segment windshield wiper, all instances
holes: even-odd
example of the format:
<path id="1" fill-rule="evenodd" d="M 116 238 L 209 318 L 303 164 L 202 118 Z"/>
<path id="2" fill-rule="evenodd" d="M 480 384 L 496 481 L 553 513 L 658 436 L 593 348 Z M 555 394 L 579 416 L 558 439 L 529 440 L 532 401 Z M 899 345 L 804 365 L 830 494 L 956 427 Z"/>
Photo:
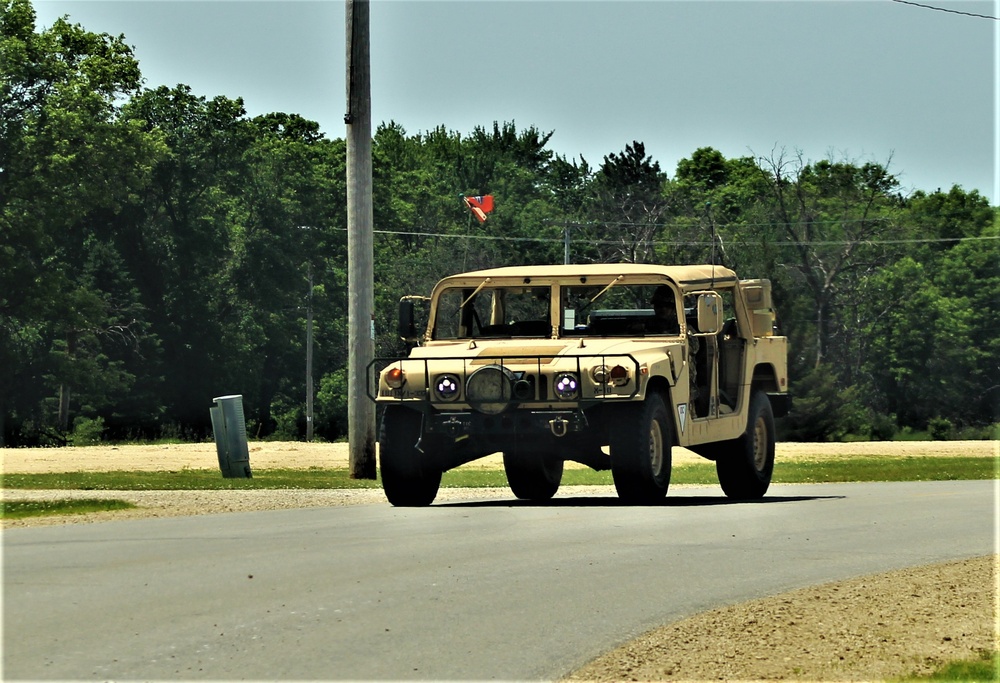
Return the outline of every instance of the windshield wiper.
<path id="1" fill-rule="evenodd" d="M 488 277 L 461 303 L 459 308 L 464 308 L 469 302 L 472 299 L 489 283 L 491 282 L 491 278 Z"/>
<path id="2" fill-rule="evenodd" d="M 624 275 L 620 275 L 612 281 L 603 289 L 596 295 L 590 300 L 589 304 L 593 304 L 596 300 L 602 296 L 610 289 L 617 284 L 621 280 L 624 278 Z"/>
<path id="3" fill-rule="evenodd" d="M 584 306 L 580 309 L 579 313 L 581 314 L 587 311 L 593 303 L 594 303 L 600 298 L 609 290 L 620 282 L 624 277 L 624 275 L 620 275 L 613 280 L 603 289 L 599 292 Z"/>

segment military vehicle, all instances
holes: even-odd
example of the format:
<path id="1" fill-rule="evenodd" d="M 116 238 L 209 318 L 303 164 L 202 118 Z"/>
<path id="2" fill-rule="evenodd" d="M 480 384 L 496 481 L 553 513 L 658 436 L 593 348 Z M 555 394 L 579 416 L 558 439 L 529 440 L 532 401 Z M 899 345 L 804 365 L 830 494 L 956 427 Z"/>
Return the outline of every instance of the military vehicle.
<path id="1" fill-rule="evenodd" d="M 750 499 L 764 496 L 772 477 L 775 442 L 774 419 L 788 413 L 787 339 L 777 334 L 769 280 L 740 280 L 732 270 L 716 265 L 597 264 L 505 267 L 458 274 L 439 281 L 429 297 L 405 296 L 399 304 L 399 334 L 411 346 L 406 358 L 376 358 L 368 392 L 380 408 L 379 462 L 385 496 L 395 506 L 431 505 L 437 494 L 443 471 L 500 452 L 509 485 L 515 497 L 539 502 L 551 498 L 559 488 L 566 460 L 599 470 L 610 470 L 619 499 L 632 504 L 655 504 L 666 495 L 670 479 L 672 446 L 681 446 L 715 462 L 720 485 L 728 498 Z"/>

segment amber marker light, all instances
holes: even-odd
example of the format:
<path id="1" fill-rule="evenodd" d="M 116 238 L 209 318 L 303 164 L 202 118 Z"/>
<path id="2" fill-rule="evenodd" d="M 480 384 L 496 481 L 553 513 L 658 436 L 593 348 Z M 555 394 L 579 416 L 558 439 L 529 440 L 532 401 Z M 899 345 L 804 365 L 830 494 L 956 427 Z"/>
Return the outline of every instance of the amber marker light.
<path id="1" fill-rule="evenodd" d="M 611 369 L 609 374 L 610 376 L 611 383 L 618 387 L 623 386 L 628 383 L 629 377 L 627 369 L 621 365 L 617 365 Z"/>
<path id="2" fill-rule="evenodd" d="M 401 388 L 405 382 L 405 376 L 401 368 L 397 367 L 393 367 L 385 373 L 385 382 L 390 388 L 397 389 Z"/>

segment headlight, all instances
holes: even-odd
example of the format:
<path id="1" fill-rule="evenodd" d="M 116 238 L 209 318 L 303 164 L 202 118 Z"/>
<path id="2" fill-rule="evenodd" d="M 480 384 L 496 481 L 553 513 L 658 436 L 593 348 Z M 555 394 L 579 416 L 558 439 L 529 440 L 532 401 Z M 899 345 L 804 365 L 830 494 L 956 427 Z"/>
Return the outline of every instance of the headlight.
<path id="1" fill-rule="evenodd" d="M 556 374 L 554 385 L 555 394 L 559 399 L 566 400 L 577 398 L 579 391 L 579 381 L 577 377 L 574 373 L 566 372 Z"/>
<path id="2" fill-rule="evenodd" d="M 618 387 L 626 385 L 629 380 L 629 374 L 627 369 L 621 365 L 617 365 L 611 368 L 606 365 L 600 365 L 591 369 L 591 377 L 595 383 L 600 385 L 609 384 Z"/>
<path id="3" fill-rule="evenodd" d="M 406 379 L 404 373 L 400 367 L 395 367 L 388 369 L 385 373 L 384 378 L 386 385 L 393 389 L 400 389 L 405 383 Z"/>
<path id="4" fill-rule="evenodd" d="M 459 396 L 459 378 L 453 374 L 444 374 L 436 377 L 433 384 L 434 393 L 437 398 L 443 401 L 453 401 Z"/>
<path id="5" fill-rule="evenodd" d="M 477 370 L 469 376 L 466 386 L 466 401 L 475 409 L 483 413 L 493 415 L 503 412 L 509 405 L 512 395 L 512 384 L 514 377 L 510 371 L 498 365 L 490 365 Z"/>

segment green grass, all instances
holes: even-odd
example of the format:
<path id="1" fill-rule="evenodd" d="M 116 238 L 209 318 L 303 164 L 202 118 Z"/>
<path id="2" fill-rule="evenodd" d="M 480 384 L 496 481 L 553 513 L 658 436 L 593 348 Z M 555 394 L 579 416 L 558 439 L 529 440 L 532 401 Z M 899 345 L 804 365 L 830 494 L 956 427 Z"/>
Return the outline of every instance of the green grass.
<path id="1" fill-rule="evenodd" d="M 1000 652 L 981 651 L 979 659 L 974 660 L 956 661 L 943 665 L 931 674 L 923 676 L 906 677 L 898 680 L 907 682 L 914 681 L 939 681 L 990 682 L 1000 680 Z"/>
<path id="2" fill-rule="evenodd" d="M 340 489 L 379 488 L 380 481 L 351 479 L 347 468 L 333 469 L 310 468 L 306 469 L 257 469 L 252 479 L 224 479 L 218 471 L 185 469 L 174 471 L 141 472 L 123 471 L 76 473 L 8 474 L 3 476 L 2 487 L 11 489 L 104 490 L 230 490 L 257 489 Z M 776 484 L 879 481 L 917 481 L 991 479 L 996 477 L 993 458 L 973 457 L 923 457 L 891 458 L 860 457 L 824 460 L 777 462 L 773 479 Z M 506 478 L 502 470 L 459 469 L 445 473 L 441 484 L 445 487 L 507 487 Z M 717 480 L 714 463 L 707 461 L 674 466 L 671 484 L 716 484 Z M 589 469 L 566 469 L 562 481 L 563 486 L 590 485 L 609 485 L 613 483 L 610 471 L 596 472 Z"/>
<path id="3" fill-rule="evenodd" d="M 135 505 L 127 501 L 110 499 L 81 499 L 77 500 L 29 501 L 0 501 L 0 509 L 2 509 L 2 517 L 8 519 L 19 519 L 42 516 L 84 514 L 105 511 L 115 511 L 135 508 Z"/>
<path id="4" fill-rule="evenodd" d="M 774 483 L 803 483 L 885 481 L 925 481 L 991 479 L 997 475 L 993 458 L 979 457 L 916 457 L 894 458 L 858 457 L 823 460 L 776 463 L 773 479 Z"/>
<path id="5" fill-rule="evenodd" d="M 126 471 L 26 474 L 4 474 L 2 487 L 10 489 L 102 490 L 213 490 L 280 489 L 319 489 L 376 488 L 380 485 L 376 481 L 351 479 L 347 468 L 335 469 L 310 468 L 306 469 L 272 469 L 255 471 L 252 479 L 224 479 L 218 470 L 185 469 L 174 471 L 158 471 L 150 472 Z"/>

